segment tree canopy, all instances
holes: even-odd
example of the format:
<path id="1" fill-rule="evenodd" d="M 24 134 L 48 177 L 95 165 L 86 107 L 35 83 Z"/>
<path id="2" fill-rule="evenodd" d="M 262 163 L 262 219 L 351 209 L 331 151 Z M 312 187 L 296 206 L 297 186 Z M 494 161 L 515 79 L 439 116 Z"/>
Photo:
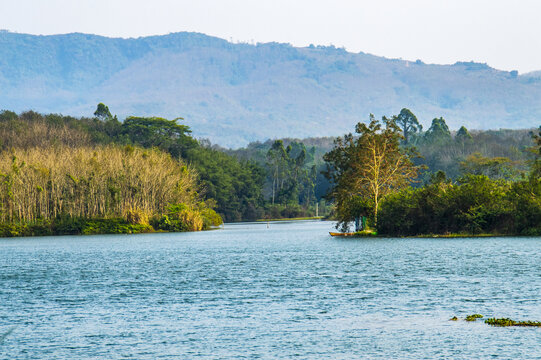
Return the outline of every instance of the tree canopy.
<path id="1" fill-rule="evenodd" d="M 410 140 L 410 134 L 415 133 L 422 131 L 422 125 L 418 121 L 417 117 L 407 108 L 403 108 L 398 115 L 394 116 L 393 115 L 393 119 L 396 123 L 402 130 L 404 138 L 404 142 L 407 146 Z"/>
<path id="2" fill-rule="evenodd" d="M 113 117 L 109 109 L 105 104 L 101 103 L 99 103 L 95 112 L 94 111 L 94 116 L 100 120 L 104 121 L 108 120 L 113 119 Z"/>
<path id="3" fill-rule="evenodd" d="M 455 136 L 455 141 L 459 142 L 460 143 L 465 143 L 470 141 L 473 139 L 471 135 L 465 126 L 461 126 L 459 130 L 457 132 Z"/>
<path id="4" fill-rule="evenodd" d="M 352 134 L 336 139 L 334 149 L 324 155 L 327 166 L 326 176 L 332 181 L 333 186 L 327 197 L 335 201 L 339 223 L 343 230 L 348 227 L 348 222 L 361 215 L 366 215 L 371 212 L 374 225 L 377 224 L 378 209 L 381 200 L 390 194 L 405 187 L 418 175 L 419 167 L 413 164 L 413 160 L 417 155 L 412 148 L 404 149 L 400 147 L 401 132 L 394 120 L 383 117 L 382 121 L 377 120 L 370 114 L 370 124 L 358 123 L 355 130 L 358 135 L 355 139 Z"/>
<path id="5" fill-rule="evenodd" d="M 187 149 L 197 146 L 197 141 L 190 136 L 191 131 L 189 126 L 177 123 L 178 120 L 182 120 L 181 117 L 170 120 L 158 117 L 136 117 L 132 116 L 127 118 L 122 125 L 122 129 L 121 134 L 128 137 L 131 142 L 146 147 L 157 147 L 165 150 L 175 157 L 185 156 Z"/>
<path id="6" fill-rule="evenodd" d="M 438 118 L 434 118 L 430 127 L 425 134 L 425 139 L 430 143 L 439 143 L 446 142 L 451 140 L 451 134 L 449 129 L 443 117 Z"/>

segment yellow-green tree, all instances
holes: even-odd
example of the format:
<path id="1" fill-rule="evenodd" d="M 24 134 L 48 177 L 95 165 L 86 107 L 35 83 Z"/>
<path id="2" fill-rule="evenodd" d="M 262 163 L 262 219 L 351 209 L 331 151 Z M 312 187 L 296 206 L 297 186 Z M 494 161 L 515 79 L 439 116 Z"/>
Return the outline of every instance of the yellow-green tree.
<path id="1" fill-rule="evenodd" d="M 197 208 L 200 201 L 198 191 L 197 174 L 184 163 L 159 150 L 116 146 L 71 148 L 63 146 L 44 148 L 15 149 L 0 153 L 0 222 L 31 222 L 52 219 L 60 215 L 84 218 L 122 217 L 134 209 L 150 216 L 164 214 L 170 204 L 184 204 L 188 209 Z"/>
<path id="2" fill-rule="evenodd" d="M 372 215 L 374 224 L 377 225 L 377 218 L 380 201 L 390 194 L 407 186 L 418 175 L 419 167 L 414 165 L 413 158 L 417 156 L 414 150 L 410 148 L 404 149 L 400 148 L 401 130 L 396 124 L 394 120 L 383 117 L 381 123 L 371 114 L 369 124 L 358 123 L 355 129 L 357 136 L 350 134 L 336 140 L 334 149 L 323 156 L 327 164 L 326 175 L 334 185 L 327 197 L 335 201 L 339 226 L 346 230 L 348 222 L 361 215 Z"/>

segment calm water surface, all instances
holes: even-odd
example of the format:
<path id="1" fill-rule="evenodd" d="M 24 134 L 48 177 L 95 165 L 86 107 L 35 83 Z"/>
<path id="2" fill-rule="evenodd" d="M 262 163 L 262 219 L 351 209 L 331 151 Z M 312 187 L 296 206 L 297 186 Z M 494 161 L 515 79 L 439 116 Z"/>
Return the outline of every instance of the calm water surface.
<path id="1" fill-rule="evenodd" d="M 255 359 L 259 358 L 350 359 L 362 358 L 449 359 L 499 358 L 504 359 L 541 359 L 541 328 L 493 328 L 483 323 L 449 322 L 449 318 L 473 313 L 517 319 L 541 320 L 541 238 L 425 239 L 335 239 L 328 235 L 332 222 L 296 222 L 263 224 L 230 224 L 222 230 L 199 233 L 9 239 L 0 239 L 0 359 L 77 359 L 81 358 L 130 359 L 192 358 L 199 359 Z"/>

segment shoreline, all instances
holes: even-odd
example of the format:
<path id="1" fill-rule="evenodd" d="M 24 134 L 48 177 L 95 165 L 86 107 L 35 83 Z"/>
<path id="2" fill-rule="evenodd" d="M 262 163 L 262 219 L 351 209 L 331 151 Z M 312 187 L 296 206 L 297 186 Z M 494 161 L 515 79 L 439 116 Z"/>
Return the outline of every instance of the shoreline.
<path id="1" fill-rule="evenodd" d="M 315 217 L 304 217 L 290 218 L 286 218 L 266 219 L 258 219 L 254 221 L 256 222 L 272 222 L 291 221 L 297 221 L 316 220 L 325 220 L 323 216 L 319 216 Z"/>
<path id="2" fill-rule="evenodd" d="M 483 238 L 506 237 L 541 237 L 539 236 L 526 235 L 514 234 L 429 234 L 409 236 L 399 236 L 376 234 L 371 234 L 373 233 L 365 234 L 357 233 L 352 235 L 346 236 L 352 238 L 389 238 L 412 239 L 436 239 L 440 238 L 444 239 L 463 238 Z"/>
<path id="3" fill-rule="evenodd" d="M 140 223 L 132 223 L 122 218 L 101 218 L 95 219 L 73 218 L 54 221 L 46 220 L 46 221 L 34 223 L 0 223 L 0 238 L 44 237 L 45 236 L 75 236 L 98 235 L 124 235 L 154 233 L 182 233 L 189 232 L 208 231 L 217 229 L 220 227 L 213 224 L 206 224 L 199 230 L 190 230 L 187 223 L 184 228 L 175 227 L 161 228 L 159 223 L 153 225 L 153 221 Z"/>

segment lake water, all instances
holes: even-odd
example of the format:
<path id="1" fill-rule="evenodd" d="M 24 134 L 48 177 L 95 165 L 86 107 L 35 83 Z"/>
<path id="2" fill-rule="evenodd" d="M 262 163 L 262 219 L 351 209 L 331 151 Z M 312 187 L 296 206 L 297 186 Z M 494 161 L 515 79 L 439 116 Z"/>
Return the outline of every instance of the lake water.
<path id="1" fill-rule="evenodd" d="M 286 223 L 231 224 L 220 230 L 199 233 L 0 239 L 0 359 L 78 359 L 91 358 L 114 359 L 255 359 L 259 358 L 344 359 L 368 358 L 381 359 L 468 359 L 489 358 L 512 359 L 541 359 L 541 328 L 494 328 L 481 322 L 449 321 L 452 316 L 464 317 L 473 313 L 523 320 L 541 320 L 541 238 L 415 239 L 376 238 L 364 239 L 331 238 L 332 223 L 307 221 Z"/>

